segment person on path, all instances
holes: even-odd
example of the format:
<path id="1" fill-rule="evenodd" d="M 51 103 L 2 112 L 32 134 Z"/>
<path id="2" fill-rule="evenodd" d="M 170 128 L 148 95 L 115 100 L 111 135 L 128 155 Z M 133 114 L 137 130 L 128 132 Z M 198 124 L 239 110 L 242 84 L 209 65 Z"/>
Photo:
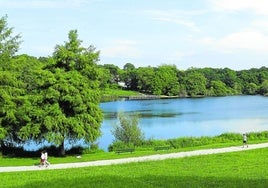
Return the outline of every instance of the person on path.
<path id="1" fill-rule="evenodd" d="M 243 134 L 243 149 L 246 145 L 248 148 L 247 139 L 247 135 L 245 134 Z"/>
<path id="2" fill-rule="evenodd" d="M 43 166 L 45 165 L 45 155 L 43 151 L 41 153 L 40 161 L 40 165 Z"/>
<path id="3" fill-rule="evenodd" d="M 46 167 L 50 165 L 49 161 L 48 160 L 48 154 L 46 150 L 44 153 L 44 165 L 46 165 Z"/>

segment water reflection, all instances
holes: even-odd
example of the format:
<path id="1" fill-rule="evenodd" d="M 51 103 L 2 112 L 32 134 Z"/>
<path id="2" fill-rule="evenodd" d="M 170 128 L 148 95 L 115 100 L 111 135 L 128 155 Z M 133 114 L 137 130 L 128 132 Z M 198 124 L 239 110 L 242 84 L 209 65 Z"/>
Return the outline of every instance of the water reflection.
<path id="1" fill-rule="evenodd" d="M 161 112 L 157 113 L 149 112 L 145 113 L 141 111 L 137 111 L 134 113 L 130 113 L 132 112 L 125 113 L 130 116 L 137 114 L 138 114 L 139 118 L 154 118 L 159 117 L 166 118 L 179 116 L 184 114 L 182 113 L 167 113 Z M 118 115 L 119 114 L 115 112 L 111 112 L 109 113 L 105 113 L 104 116 L 105 119 L 116 119 Z"/>

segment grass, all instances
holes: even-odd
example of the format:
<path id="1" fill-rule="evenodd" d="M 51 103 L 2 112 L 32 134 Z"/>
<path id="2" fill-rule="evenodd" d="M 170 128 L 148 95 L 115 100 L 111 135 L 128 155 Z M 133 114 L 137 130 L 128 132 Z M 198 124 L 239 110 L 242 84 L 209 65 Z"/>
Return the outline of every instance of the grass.
<path id="1" fill-rule="evenodd" d="M 226 142 L 224 143 L 215 143 L 206 145 L 190 147 L 181 148 L 177 149 L 163 150 L 155 151 L 154 148 L 147 148 L 146 150 L 142 149 L 141 150 L 137 149 L 132 153 L 124 153 L 118 154 L 114 152 L 108 152 L 100 151 L 95 153 L 85 154 L 81 155 L 81 158 L 76 158 L 76 155 L 71 155 L 61 158 L 63 157 L 57 157 L 49 156 L 49 161 L 53 164 L 68 163 L 81 162 L 92 161 L 103 160 L 114 159 L 132 157 L 136 157 L 150 155 L 168 153 L 178 152 L 185 151 L 189 151 L 201 149 L 215 148 L 219 148 L 231 146 L 238 146 L 242 144 L 238 142 Z M 26 158 L 28 157 L 23 158 L 13 157 L 4 156 L 0 156 L 0 167 L 11 166 L 30 166 L 39 164 L 40 159 L 38 157 Z M 260 140 L 256 141 L 252 141 L 251 144 L 261 143 L 268 142 L 268 140 Z"/>
<path id="2" fill-rule="evenodd" d="M 13 187 L 65 187 L 92 187 L 96 188 L 101 187 L 117 188 L 124 187 L 141 187 L 145 188 L 170 187 L 218 187 L 267 187 L 268 183 L 268 173 L 266 160 L 268 156 L 268 149 L 258 149 L 238 152 L 200 156 L 189 157 L 177 159 L 170 159 L 161 161 L 133 163 L 98 167 L 90 167 L 74 169 L 33 171 L 27 172 L 0 173 L 1 182 L 0 187 L 10 188 Z"/>
<path id="3" fill-rule="evenodd" d="M 116 98 L 124 96 L 136 96 L 140 95 L 140 93 L 135 91 L 128 90 L 116 89 L 108 88 L 106 88 L 102 90 L 102 100 L 105 101 L 109 101 L 114 98 L 116 99 Z"/>

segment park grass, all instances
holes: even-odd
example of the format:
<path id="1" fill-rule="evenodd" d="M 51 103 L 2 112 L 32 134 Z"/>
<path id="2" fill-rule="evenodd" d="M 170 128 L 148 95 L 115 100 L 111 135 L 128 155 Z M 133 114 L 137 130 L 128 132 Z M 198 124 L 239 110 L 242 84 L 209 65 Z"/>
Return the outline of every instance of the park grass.
<path id="1" fill-rule="evenodd" d="M 106 88 L 103 90 L 102 91 L 103 94 L 109 96 L 107 95 L 114 96 L 133 96 L 140 95 L 140 93 L 135 91 L 128 90 L 116 89 L 108 88 Z"/>
<path id="2" fill-rule="evenodd" d="M 241 145 L 241 142 L 225 142 L 223 143 L 213 143 L 211 144 L 198 146 L 175 149 L 155 151 L 154 148 L 147 148 L 146 150 L 137 148 L 134 153 L 124 153 L 118 154 L 114 152 L 111 152 L 99 151 L 95 153 L 91 153 L 83 154 L 78 158 L 76 157 L 79 155 L 69 155 L 65 157 L 58 157 L 50 156 L 49 159 L 50 163 L 53 164 L 69 163 L 82 162 L 102 160 L 117 159 L 121 158 L 136 157 L 152 155 L 159 154 L 179 152 L 186 151 L 190 151 L 202 149 L 219 148 L 227 147 L 232 146 L 237 146 Z M 29 166 L 38 165 L 40 161 L 40 157 L 17 157 L 1 156 L 0 154 L 0 167 L 17 166 Z M 251 141 L 251 144 L 263 143 L 268 142 L 268 140 L 254 140 L 256 141 Z"/>
<path id="3" fill-rule="evenodd" d="M 132 153 L 126 153 L 118 154 L 114 152 L 109 152 L 101 151 L 94 153 L 84 154 L 78 156 L 81 156 L 77 158 L 78 155 L 71 155 L 64 157 L 56 157 L 50 156 L 49 159 L 50 163 L 53 164 L 69 163 L 80 162 L 103 160 L 115 159 L 133 157 L 137 157 L 150 155 L 159 154 L 178 152 L 185 151 L 189 151 L 201 149 L 213 148 L 217 148 L 240 145 L 238 144 L 240 143 L 227 142 L 229 143 L 224 143 L 212 144 L 201 146 L 189 147 L 177 149 L 173 149 L 160 151 L 156 151 L 152 148 L 149 148 L 145 150 L 142 150 L 136 149 L 136 151 Z M 37 157 L 18 157 L 0 156 L 0 167 L 15 166 L 30 166 L 39 164 L 41 158 Z"/>
<path id="4" fill-rule="evenodd" d="M 102 102 L 114 100 L 113 99 L 115 100 L 121 97 L 131 96 L 135 96 L 142 95 L 139 92 L 128 90 L 108 88 L 106 88 L 102 90 L 101 99 Z"/>
<path id="5" fill-rule="evenodd" d="M 130 187 L 154 188 L 161 187 L 209 187 L 255 187 L 267 187 L 268 183 L 268 173 L 267 169 L 268 165 L 266 161 L 268 154 L 267 148 L 262 149 L 248 150 L 237 152 L 209 155 L 188 157 L 176 159 L 169 159 L 161 161 L 141 162 L 107 166 L 91 167 L 56 170 L 31 171 L 25 172 L 14 172 L 0 173 L 1 182 L 0 187 L 10 188 L 13 187 L 57 187 L 62 188 L 73 187 L 77 188 L 82 187 L 107 187 L 111 188 Z"/>

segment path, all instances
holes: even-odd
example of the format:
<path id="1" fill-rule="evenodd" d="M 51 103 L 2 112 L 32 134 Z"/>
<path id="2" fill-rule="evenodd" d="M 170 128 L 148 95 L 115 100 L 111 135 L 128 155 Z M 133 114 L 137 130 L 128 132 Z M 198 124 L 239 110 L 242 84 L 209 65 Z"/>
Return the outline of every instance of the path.
<path id="1" fill-rule="evenodd" d="M 157 154 L 148 156 L 136 157 L 126 158 L 120 159 L 104 160 L 85 162 L 76 163 L 54 164 L 50 165 L 49 167 L 29 166 L 5 167 L 0 167 L 0 173 L 3 172 L 29 171 L 42 170 L 58 169 L 77 168 L 82 167 L 97 166 L 101 166 L 119 164 L 135 162 L 153 161 L 158 160 L 162 160 L 174 158 L 179 158 L 192 156 L 203 155 L 222 153 L 240 151 L 249 150 L 268 147 L 268 143 L 263 143 L 261 144 L 251 144 L 248 148 L 244 148 L 240 146 L 236 146 L 223 148 L 213 149 L 206 149 L 191 151 L 173 153 L 165 154 Z"/>

